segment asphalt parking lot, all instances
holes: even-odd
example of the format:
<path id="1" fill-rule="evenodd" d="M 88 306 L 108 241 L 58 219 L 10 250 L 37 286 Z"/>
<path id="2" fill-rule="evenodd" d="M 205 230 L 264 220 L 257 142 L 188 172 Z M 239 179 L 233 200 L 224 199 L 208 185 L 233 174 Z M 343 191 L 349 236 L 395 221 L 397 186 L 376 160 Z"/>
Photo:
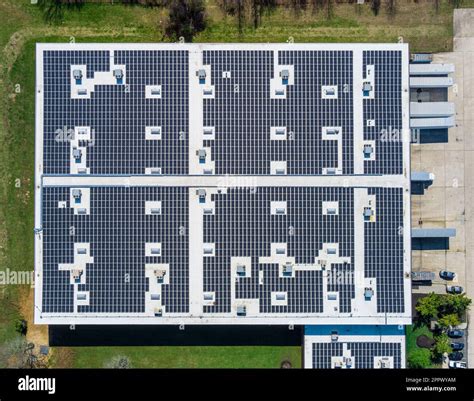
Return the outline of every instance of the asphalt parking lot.
<path id="1" fill-rule="evenodd" d="M 444 269 L 455 272 L 457 276 L 453 283 L 462 286 L 469 297 L 474 299 L 474 281 L 473 262 L 474 236 L 474 140 L 471 129 L 474 122 L 474 49 L 474 9 L 457 9 L 454 14 L 454 52 L 435 54 L 434 63 L 453 63 L 455 67 L 454 79 L 455 85 L 449 91 L 447 100 L 455 103 L 456 113 L 456 127 L 449 129 L 449 138 L 447 143 L 418 144 L 411 147 L 411 171 L 430 171 L 436 175 L 433 184 L 421 195 L 412 195 L 412 227 L 437 228 L 456 228 L 456 237 L 450 239 L 449 249 L 431 250 L 416 250 L 412 252 L 412 271 L 433 271 L 437 276 L 432 286 L 415 288 L 414 292 L 428 293 L 432 291 L 439 293 L 446 293 L 446 282 L 438 277 L 439 271 Z M 474 368 L 474 324 L 470 324 L 465 334 L 464 360 L 468 361 L 470 367 Z M 474 308 L 470 309 L 468 320 L 474 320 Z"/>

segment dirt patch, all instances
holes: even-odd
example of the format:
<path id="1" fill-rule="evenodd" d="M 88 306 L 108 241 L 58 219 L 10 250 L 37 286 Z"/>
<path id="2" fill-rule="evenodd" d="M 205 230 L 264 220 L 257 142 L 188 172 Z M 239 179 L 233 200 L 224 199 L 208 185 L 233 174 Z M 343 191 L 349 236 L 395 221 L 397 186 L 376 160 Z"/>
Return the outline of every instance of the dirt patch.
<path id="1" fill-rule="evenodd" d="M 39 350 L 40 345 L 48 345 L 49 341 L 48 332 L 48 325 L 34 325 L 34 288 L 27 286 L 25 286 L 20 289 L 19 294 L 19 309 L 20 313 L 27 322 L 27 341 L 35 344 L 35 349 Z"/>
<path id="2" fill-rule="evenodd" d="M 435 340 L 432 339 L 425 335 L 421 335 L 417 337 L 416 342 L 417 346 L 421 348 L 428 348 L 428 349 L 432 348 L 435 344 Z"/>

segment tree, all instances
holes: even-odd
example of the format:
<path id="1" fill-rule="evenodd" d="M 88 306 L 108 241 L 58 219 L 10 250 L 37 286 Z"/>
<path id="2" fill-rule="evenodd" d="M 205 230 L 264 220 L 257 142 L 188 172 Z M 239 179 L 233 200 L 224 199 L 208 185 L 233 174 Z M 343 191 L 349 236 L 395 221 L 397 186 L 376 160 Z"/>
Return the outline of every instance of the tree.
<path id="1" fill-rule="evenodd" d="M 27 321 L 23 319 L 17 319 L 15 322 L 15 330 L 21 335 L 25 336 L 27 332 Z"/>
<path id="2" fill-rule="evenodd" d="M 381 4 L 381 0 L 372 0 L 371 5 L 371 9 L 374 15 L 377 16 L 379 13 L 380 8 Z"/>
<path id="3" fill-rule="evenodd" d="M 421 348 L 417 348 L 412 351 L 409 354 L 407 359 L 408 365 L 411 368 L 428 368 L 431 364 L 431 354 L 429 350 L 427 349 Z"/>
<path id="4" fill-rule="evenodd" d="M 64 8 L 80 8 L 83 4 L 85 0 L 39 0 L 38 5 L 43 14 L 43 17 L 47 23 L 57 23 L 61 22 L 64 16 Z"/>
<path id="5" fill-rule="evenodd" d="M 448 336 L 444 333 L 434 338 L 436 342 L 432 350 L 432 358 L 437 361 L 441 360 L 444 353 L 452 353 L 452 349 L 450 344 L 451 342 Z"/>
<path id="6" fill-rule="evenodd" d="M 441 312 L 446 314 L 453 313 L 457 314 L 460 317 L 462 317 L 471 304 L 472 300 L 464 294 L 460 294 L 452 295 L 454 294 L 444 295 L 443 309 Z"/>
<path id="7" fill-rule="evenodd" d="M 173 40 L 177 40 L 182 36 L 186 42 L 191 42 L 195 34 L 196 34 L 204 30 L 206 26 L 205 11 L 203 0 L 173 0 L 170 5 L 169 18 L 166 30 L 166 35 Z"/>
<path id="8" fill-rule="evenodd" d="M 109 362 L 105 364 L 105 368 L 116 369 L 127 369 L 131 368 L 131 363 L 128 357 L 126 356 L 120 356 L 120 355 L 112 358 Z"/>
<path id="9" fill-rule="evenodd" d="M 386 7 L 387 13 L 390 18 L 392 18 L 395 16 L 396 12 L 396 7 L 395 0 L 386 0 Z"/>
<path id="10" fill-rule="evenodd" d="M 462 4 L 463 0 L 450 0 L 451 5 L 455 8 L 459 8 Z"/>
<path id="11" fill-rule="evenodd" d="M 430 293 L 430 294 L 418 300 L 416 307 L 417 312 L 419 313 L 423 321 L 429 322 L 429 320 L 438 316 L 438 309 L 440 305 L 440 300 L 438 295 L 434 293 Z"/>
<path id="12" fill-rule="evenodd" d="M 326 0 L 326 16 L 328 20 L 332 19 L 333 15 L 333 0 Z"/>
<path id="13" fill-rule="evenodd" d="M 438 324 L 440 328 L 445 329 L 449 328 L 450 327 L 457 326 L 461 323 L 459 318 L 457 314 L 453 313 L 454 314 L 450 314 L 440 317 L 438 320 Z"/>

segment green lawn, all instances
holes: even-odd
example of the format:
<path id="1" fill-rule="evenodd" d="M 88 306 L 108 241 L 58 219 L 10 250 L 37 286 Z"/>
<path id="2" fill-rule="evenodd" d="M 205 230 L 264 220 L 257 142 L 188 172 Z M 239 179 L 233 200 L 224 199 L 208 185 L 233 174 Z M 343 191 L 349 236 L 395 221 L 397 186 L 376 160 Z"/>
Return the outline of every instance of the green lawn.
<path id="1" fill-rule="evenodd" d="M 426 325 L 423 325 L 419 327 L 415 327 L 415 325 L 410 325 L 412 326 L 406 326 L 406 350 L 407 354 L 408 354 L 413 350 L 417 348 L 416 341 L 417 337 L 421 335 L 425 335 L 430 338 L 434 338 L 432 333 Z"/>
<path id="2" fill-rule="evenodd" d="M 282 360 L 289 360 L 295 368 L 301 367 L 301 347 L 294 347 L 234 346 L 218 347 L 99 347 L 76 347 L 73 353 L 74 367 L 83 368 L 101 368 L 108 361 L 115 356 L 126 356 L 130 359 L 132 367 L 139 368 L 279 368 Z"/>
<path id="3" fill-rule="evenodd" d="M 430 338 L 433 338 L 433 334 L 426 325 L 422 325 L 418 327 L 414 325 L 409 325 L 411 326 L 406 326 L 406 351 L 407 361 L 412 352 L 423 352 L 427 355 L 431 356 L 431 351 L 425 348 L 421 348 L 417 346 L 416 341 L 417 337 L 421 335 L 425 335 Z M 441 366 L 432 362 L 431 368 L 438 368 Z"/>

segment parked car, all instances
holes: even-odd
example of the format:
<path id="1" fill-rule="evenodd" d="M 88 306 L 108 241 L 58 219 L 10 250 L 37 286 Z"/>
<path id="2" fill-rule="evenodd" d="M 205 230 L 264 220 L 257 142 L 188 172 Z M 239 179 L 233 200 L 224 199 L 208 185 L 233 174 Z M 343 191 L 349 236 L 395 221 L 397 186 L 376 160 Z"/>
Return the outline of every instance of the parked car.
<path id="1" fill-rule="evenodd" d="M 462 360 L 464 355 L 463 354 L 462 352 L 456 351 L 457 352 L 453 352 L 448 355 L 449 360 L 454 361 L 458 361 Z"/>
<path id="2" fill-rule="evenodd" d="M 466 362 L 458 361 L 449 361 L 449 368 L 458 369 L 466 369 L 467 367 L 467 366 Z"/>
<path id="3" fill-rule="evenodd" d="M 461 338 L 464 336 L 464 332 L 463 330 L 455 329 L 451 329 L 447 331 L 447 333 L 448 337 L 453 338 Z"/>
<path id="4" fill-rule="evenodd" d="M 455 351 L 460 351 L 464 349 L 464 343 L 454 342 L 452 342 L 451 345 L 452 350 Z"/>
<path id="5" fill-rule="evenodd" d="M 456 274 L 454 272 L 446 271 L 448 270 L 443 270 L 439 272 L 439 274 L 440 278 L 446 280 L 453 280 L 455 278 Z"/>
<path id="6" fill-rule="evenodd" d="M 447 292 L 451 294 L 459 294 L 463 293 L 463 288 L 460 286 L 447 286 L 446 289 Z"/>

